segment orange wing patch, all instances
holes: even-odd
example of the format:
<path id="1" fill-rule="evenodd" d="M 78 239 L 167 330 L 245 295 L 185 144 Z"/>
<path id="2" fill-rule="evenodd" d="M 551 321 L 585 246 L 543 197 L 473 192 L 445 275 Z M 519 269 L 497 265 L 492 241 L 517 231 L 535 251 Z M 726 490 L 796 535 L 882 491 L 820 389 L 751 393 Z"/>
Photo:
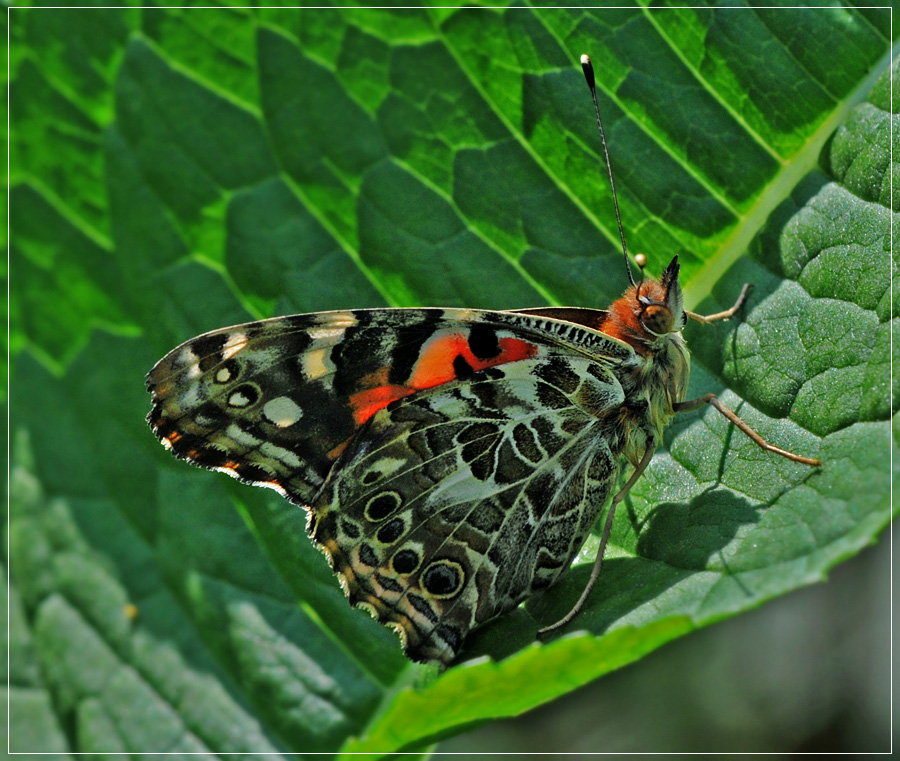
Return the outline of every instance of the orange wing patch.
<path id="1" fill-rule="evenodd" d="M 349 402 L 355 419 L 358 425 L 362 424 L 378 411 L 394 401 L 414 393 L 417 389 L 396 385 L 385 385 L 361 391 L 351 395 Z"/>
<path id="2" fill-rule="evenodd" d="M 418 390 L 443 384 L 458 378 L 460 360 L 474 372 L 498 365 L 534 357 L 538 350 L 537 346 L 521 339 L 507 337 L 499 339 L 499 353 L 489 358 L 478 358 L 471 350 L 467 337 L 462 334 L 451 334 L 439 338 L 426 345 L 420 358 L 416 364 L 408 384 Z"/>
<path id="3" fill-rule="evenodd" d="M 538 346 L 521 339 L 508 337 L 500 338 L 497 343 L 499 351 L 489 358 L 475 356 L 471 348 L 468 337 L 464 332 L 440 336 L 426 344 L 405 385 L 385 384 L 368 388 L 351 395 L 349 402 L 356 422 L 360 426 L 374 414 L 394 401 L 419 391 L 441 385 L 460 378 L 462 374 L 475 372 L 498 365 L 534 357 L 538 351 Z M 383 373 L 371 374 L 381 379 Z"/>

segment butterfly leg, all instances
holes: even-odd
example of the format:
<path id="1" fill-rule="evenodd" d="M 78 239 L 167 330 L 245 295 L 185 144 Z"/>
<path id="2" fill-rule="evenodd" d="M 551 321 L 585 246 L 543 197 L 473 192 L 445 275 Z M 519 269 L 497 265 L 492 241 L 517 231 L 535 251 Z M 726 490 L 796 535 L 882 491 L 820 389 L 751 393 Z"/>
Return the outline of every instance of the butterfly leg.
<path id="1" fill-rule="evenodd" d="M 609 507 L 597 554 L 590 577 L 580 597 L 571 610 L 561 619 L 555 623 L 538 631 L 538 636 L 544 635 L 566 625 L 579 613 L 599 576 L 601 571 L 603 558 L 610 534 L 616 507 L 624 498 L 643 473 L 650 461 L 655 450 L 655 443 L 650 443 L 647 447 L 643 457 L 623 488 L 613 498 Z"/>
<path id="2" fill-rule="evenodd" d="M 780 448 L 769 443 L 746 423 L 733 411 L 722 403 L 715 395 L 710 393 L 692 400 L 674 404 L 673 409 L 677 413 L 695 410 L 705 404 L 709 404 L 735 425 L 745 434 L 763 449 L 774 453 L 796 462 L 813 466 L 821 466 L 821 460 L 801 456 Z"/>
<path id="3" fill-rule="evenodd" d="M 688 317 L 698 322 L 706 324 L 718 321 L 722 321 L 730 319 L 745 303 L 752 284 L 747 283 L 744 286 L 736 302 L 731 308 L 721 312 L 706 316 L 685 310 L 685 313 Z"/>

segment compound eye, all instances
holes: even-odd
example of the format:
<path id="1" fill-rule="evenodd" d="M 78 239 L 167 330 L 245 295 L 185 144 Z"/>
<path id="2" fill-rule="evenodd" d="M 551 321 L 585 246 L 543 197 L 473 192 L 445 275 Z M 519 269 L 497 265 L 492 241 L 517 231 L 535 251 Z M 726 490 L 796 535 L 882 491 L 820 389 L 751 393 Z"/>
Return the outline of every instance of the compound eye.
<path id="1" fill-rule="evenodd" d="M 674 325 L 674 321 L 672 313 L 666 306 L 658 304 L 650 304 L 643 312 L 641 319 L 643 326 L 649 331 L 657 335 L 664 335 L 671 332 Z"/>

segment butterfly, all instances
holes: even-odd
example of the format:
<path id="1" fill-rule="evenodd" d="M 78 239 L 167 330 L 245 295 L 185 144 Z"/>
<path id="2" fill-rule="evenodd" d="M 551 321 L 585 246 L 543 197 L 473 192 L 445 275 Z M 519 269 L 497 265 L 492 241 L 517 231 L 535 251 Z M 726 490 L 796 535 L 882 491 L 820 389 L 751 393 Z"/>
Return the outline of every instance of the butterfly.
<path id="1" fill-rule="evenodd" d="M 625 253 L 630 286 L 607 310 L 558 307 L 503 311 L 451 308 L 346 310 L 282 317 L 211 331 L 172 349 L 147 375 L 153 405 L 147 420 L 159 440 L 179 458 L 276 491 L 308 512 L 308 535 L 326 556 L 350 601 L 399 633 L 405 652 L 413 661 L 451 663 L 469 632 L 554 584 L 568 568 L 610 500 L 600 548 L 587 588 L 571 613 L 545 632 L 567 623 L 583 604 L 599 572 L 616 505 L 645 469 L 674 414 L 711 403 L 763 447 L 806 464 L 819 464 L 769 445 L 712 395 L 685 401 L 691 360 L 682 334 L 687 319 L 724 320 L 738 309 L 747 291 L 730 311 L 704 318 L 684 310 L 677 255 L 658 279 L 633 277 Z M 624 462 L 634 468 L 623 489 L 617 490 Z"/>

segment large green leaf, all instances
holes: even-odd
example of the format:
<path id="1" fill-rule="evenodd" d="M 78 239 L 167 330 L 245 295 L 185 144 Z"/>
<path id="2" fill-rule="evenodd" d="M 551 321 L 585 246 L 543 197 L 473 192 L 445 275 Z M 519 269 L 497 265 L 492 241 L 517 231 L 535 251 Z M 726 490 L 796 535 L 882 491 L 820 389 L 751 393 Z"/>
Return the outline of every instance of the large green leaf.
<path id="1" fill-rule="evenodd" d="M 890 241 L 890 130 L 898 105 L 890 100 L 891 31 L 888 10 L 751 8 L 729 4 L 690 9 L 539 10 L 13 9 L 11 219 L 13 346 L 11 516 L 12 749 L 22 751 L 373 752 L 421 747 L 472 724 L 525 711 L 637 658 L 673 638 L 823 578 L 828 569 L 874 540 L 889 519 Z M 537 644 L 535 631 L 567 611 L 585 583 L 596 539 L 564 582 L 528 606 L 473 633 L 460 664 L 442 673 L 406 662 L 394 635 L 347 605 L 323 558 L 304 537 L 304 513 L 276 496 L 176 462 L 146 428 L 143 375 L 168 349 L 199 332 L 261 316 L 332 308 L 420 305 L 514 308 L 555 302 L 603 307 L 624 288 L 617 232 L 578 54 L 593 54 L 626 233 L 656 271 L 678 253 L 690 308 L 709 313 L 731 305 L 745 281 L 755 286 L 741 320 L 688 330 L 695 363 L 691 393 L 717 392 L 767 439 L 825 462 L 815 470 L 763 453 L 711 409 L 683 416 L 617 516 L 604 573 L 582 614 L 559 636 Z"/>

